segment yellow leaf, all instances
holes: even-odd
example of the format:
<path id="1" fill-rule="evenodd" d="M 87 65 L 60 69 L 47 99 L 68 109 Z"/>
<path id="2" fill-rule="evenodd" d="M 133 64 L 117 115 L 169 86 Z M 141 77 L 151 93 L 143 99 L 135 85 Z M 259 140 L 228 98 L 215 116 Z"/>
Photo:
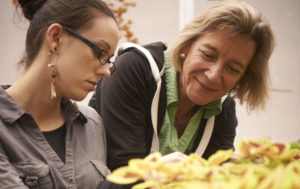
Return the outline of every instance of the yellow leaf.
<path id="1" fill-rule="evenodd" d="M 231 149 L 227 150 L 220 150 L 216 152 L 216 153 L 209 157 L 208 161 L 208 165 L 212 166 L 215 165 L 219 165 L 227 160 L 232 156 L 233 152 L 233 150 Z"/>
<path id="2" fill-rule="evenodd" d="M 122 167 L 120 168 L 119 168 L 114 171 L 106 177 L 107 179 L 108 180 L 114 183 L 121 184 L 129 184 L 133 183 L 137 181 L 142 177 L 133 171 L 132 173 L 129 167 Z"/>
<path id="3" fill-rule="evenodd" d="M 152 181 L 147 181 L 133 186 L 132 189 L 145 189 L 158 186 L 160 185 L 160 183 L 156 181 L 150 180 Z"/>

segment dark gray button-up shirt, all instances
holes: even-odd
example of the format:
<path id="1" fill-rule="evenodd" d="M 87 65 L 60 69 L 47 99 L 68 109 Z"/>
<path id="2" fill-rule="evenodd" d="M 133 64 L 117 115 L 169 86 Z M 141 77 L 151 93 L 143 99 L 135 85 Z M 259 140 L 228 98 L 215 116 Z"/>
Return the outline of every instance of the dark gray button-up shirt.
<path id="1" fill-rule="evenodd" d="M 0 86 L 0 188 L 12 188 L 16 189 L 23 188 L 41 188 L 45 189 L 52 188 L 70 188 L 95 189 L 109 172 L 106 166 L 106 147 L 105 134 L 101 118 L 94 110 L 86 106 L 79 108 L 82 113 L 80 113 L 70 100 L 63 98 L 61 104 L 65 112 L 66 124 L 65 165 L 48 143 L 38 126 L 30 114 L 27 113 L 19 106 L 15 102 L 6 92 L 4 88 Z"/>

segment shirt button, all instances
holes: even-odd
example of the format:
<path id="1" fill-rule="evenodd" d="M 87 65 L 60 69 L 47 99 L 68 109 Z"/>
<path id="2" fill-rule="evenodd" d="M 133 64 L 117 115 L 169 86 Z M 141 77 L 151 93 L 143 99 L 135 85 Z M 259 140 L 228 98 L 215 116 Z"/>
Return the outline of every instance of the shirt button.
<path id="1" fill-rule="evenodd" d="M 74 179 L 72 177 L 68 177 L 67 180 L 69 184 L 73 184 L 74 183 Z"/>

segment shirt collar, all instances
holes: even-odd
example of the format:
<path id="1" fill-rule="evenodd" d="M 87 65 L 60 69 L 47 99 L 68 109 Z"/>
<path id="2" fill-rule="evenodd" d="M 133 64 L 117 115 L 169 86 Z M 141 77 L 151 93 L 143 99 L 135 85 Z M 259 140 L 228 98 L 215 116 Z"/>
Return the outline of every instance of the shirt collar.
<path id="1" fill-rule="evenodd" d="M 5 85 L 7 86 L 0 86 L 0 116 L 3 121 L 8 123 L 11 124 L 21 117 L 26 113 L 14 100 L 5 90 L 11 86 Z"/>
<path id="2" fill-rule="evenodd" d="M 219 99 L 203 106 L 200 107 L 203 107 L 205 109 L 204 116 L 205 119 L 209 118 L 209 117 L 217 115 L 222 112 L 222 103 L 221 99 Z"/>
<path id="3" fill-rule="evenodd" d="M 167 83 L 166 87 L 167 99 L 167 105 L 169 105 L 175 102 L 178 102 L 178 95 L 177 78 L 177 72 L 175 68 L 169 59 L 169 53 L 167 49 L 165 52 L 164 50 L 165 71 L 166 83 Z"/>
<path id="4" fill-rule="evenodd" d="M 66 121 L 68 121 L 72 122 L 74 120 L 78 118 L 82 123 L 86 123 L 87 122 L 87 118 L 80 112 L 77 105 L 76 106 L 76 102 L 72 102 L 72 101 L 65 97 L 63 97 L 61 103 L 61 105 L 64 109 Z"/>
<path id="5" fill-rule="evenodd" d="M 14 100 L 5 90 L 11 86 L 6 85 L 4 86 L 0 86 L 0 118 L 5 122 L 9 124 L 13 124 L 16 120 L 20 119 L 26 113 Z M 65 97 L 63 97 L 61 102 L 61 106 L 64 108 L 65 112 L 66 121 L 72 121 L 78 118 L 78 119 L 84 123 L 88 122 L 87 121 L 85 117 L 71 101 Z"/>

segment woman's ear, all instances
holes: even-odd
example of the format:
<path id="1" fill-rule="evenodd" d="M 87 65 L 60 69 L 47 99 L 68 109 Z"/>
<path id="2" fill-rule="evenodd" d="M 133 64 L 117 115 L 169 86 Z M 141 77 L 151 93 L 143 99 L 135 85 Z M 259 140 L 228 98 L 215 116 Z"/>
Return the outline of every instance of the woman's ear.
<path id="1" fill-rule="evenodd" d="M 189 52 L 190 46 L 189 44 L 185 46 L 180 50 L 180 52 L 179 56 L 181 60 L 180 65 L 180 69 L 182 72 L 184 62 Z"/>
<path id="2" fill-rule="evenodd" d="M 49 26 L 46 34 L 46 38 L 49 46 L 49 51 L 56 52 L 57 52 L 60 44 L 60 38 L 62 35 L 63 29 L 61 25 L 57 23 L 54 23 Z"/>
<path id="3" fill-rule="evenodd" d="M 184 53 L 186 55 L 189 53 L 190 47 L 192 45 L 188 44 L 182 48 L 182 53 Z"/>

